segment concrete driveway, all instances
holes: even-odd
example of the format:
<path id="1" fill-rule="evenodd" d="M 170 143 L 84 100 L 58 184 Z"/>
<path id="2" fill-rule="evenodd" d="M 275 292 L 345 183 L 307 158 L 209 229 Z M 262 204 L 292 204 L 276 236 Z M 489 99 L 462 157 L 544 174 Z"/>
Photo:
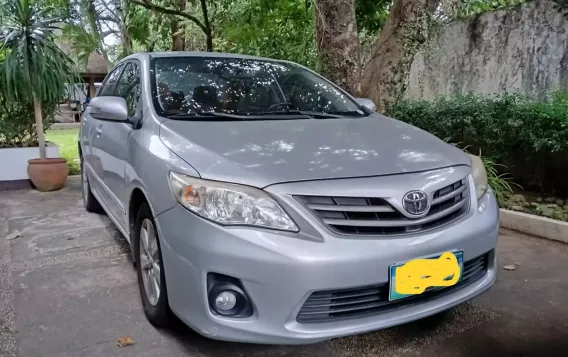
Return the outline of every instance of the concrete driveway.
<path id="1" fill-rule="evenodd" d="M 305 346 L 269 346 L 238 344 L 207 340 L 180 324 L 169 330 L 158 331 L 147 322 L 141 309 L 135 273 L 127 244 L 106 216 L 86 213 L 82 206 L 79 180 L 72 177 L 63 191 L 43 194 L 33 190 L 0 192 L 0 357 L 129 356 L 262 357 L 266 356 L 293 357 L 365 357 L 434 356 L 438 357 L 515 356 L 540 356 L 564 354 L 568 345 L 568 246 L 504 231 L 501 235 L 498 251 L 499 266 L 514 263 L 520 265 L 514 272 L 500 269 L 497 286 L 481 297 L 449 313 L 392 329 Z M 116 340 L 118 336 L 131 336 L 136 344 L 123 348 L 117 347 Z M 19 237 L 8 241 L 5 237 L 13 231 L 20 231 Z"/>

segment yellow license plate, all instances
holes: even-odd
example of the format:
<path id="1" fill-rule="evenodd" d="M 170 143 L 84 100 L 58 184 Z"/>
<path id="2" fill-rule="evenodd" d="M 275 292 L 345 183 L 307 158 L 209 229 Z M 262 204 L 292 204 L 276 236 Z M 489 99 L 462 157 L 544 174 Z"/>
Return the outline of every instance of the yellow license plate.
<path id="1" fill-rule="evenodd" d="M 463 251 L 447 252 L 434 257 L 415 259 L 407 262 L 395 264 L 390 267 L 390 283 L 389 300 L 396 300 L 420 294 L 428 290 L 437 289 L 452 286 L 458 283 L 461 279 L 463 267 Z"/>

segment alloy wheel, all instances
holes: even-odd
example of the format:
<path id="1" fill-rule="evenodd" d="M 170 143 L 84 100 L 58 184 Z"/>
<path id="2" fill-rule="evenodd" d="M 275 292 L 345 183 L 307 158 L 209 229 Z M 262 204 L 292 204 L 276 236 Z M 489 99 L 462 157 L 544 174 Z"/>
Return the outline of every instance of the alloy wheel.
<path id="1" fill-rule="evenodd" d="M 160 297 L 161 287 L 161 281 L 160 274 L 161 270 L 158 246 L 156 231 L 151 219 L 145 218 L 141 225 L 140 234 L 140 256 L 141 272 L 145 293 L 148 300 L 152 306 L 157 306 Z"/>

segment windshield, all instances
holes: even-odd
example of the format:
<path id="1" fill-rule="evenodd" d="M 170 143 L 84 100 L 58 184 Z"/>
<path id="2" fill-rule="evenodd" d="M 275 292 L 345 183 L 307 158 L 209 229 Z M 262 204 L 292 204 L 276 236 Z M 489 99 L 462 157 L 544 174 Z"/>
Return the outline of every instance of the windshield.
<path id="1" fill-rule="evenodd" d="M 154 106 L 158 114 L 163 116 L 184 117 L 184 114 L 197 115 L 208 113 L 221 113 L 239 115 L 259 115 L 319 113 L 351 115 L 361 116 L 365 114 L 357 103 L 348 97 L 334 85 L 302 67 L 292 64 L 258 60 L 227 58 L 179 57 L 153 59 L 152 88 Z"/>

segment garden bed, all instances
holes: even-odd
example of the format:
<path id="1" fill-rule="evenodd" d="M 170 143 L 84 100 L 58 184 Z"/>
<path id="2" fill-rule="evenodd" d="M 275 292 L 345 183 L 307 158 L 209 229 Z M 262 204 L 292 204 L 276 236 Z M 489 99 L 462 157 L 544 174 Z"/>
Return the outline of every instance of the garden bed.
<path id="1" fill-rule="evenodd" d="M 530 192 L 518 192 L 508 196 L 501 204 L 502 208 L 505 208 L 511 210 L 545 217 L 568 222 L 568 199 L 551 196 L 549 197 Z"/>

